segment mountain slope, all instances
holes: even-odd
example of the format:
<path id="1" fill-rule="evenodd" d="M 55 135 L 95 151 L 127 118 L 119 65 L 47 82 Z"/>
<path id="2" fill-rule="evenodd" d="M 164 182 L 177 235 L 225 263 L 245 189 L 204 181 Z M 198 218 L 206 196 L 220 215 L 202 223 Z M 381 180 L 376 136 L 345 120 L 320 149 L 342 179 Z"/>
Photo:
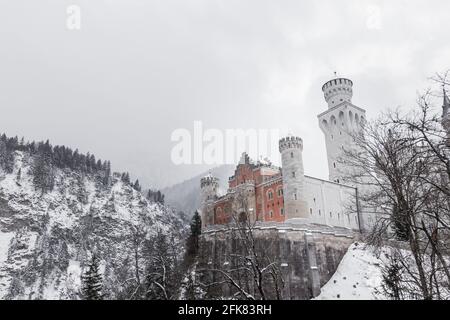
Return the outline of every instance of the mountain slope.
<path id="1" fill-rule="evenodd" d="M 80 277 L 93 252 L 100 257 L 105 289 L 108 298 L 126 298 L 127 286 L 126 280 L 133 276 L 139 265 L 131 261 L 138 256 L 138 261 L 143 265 L 142 248 L 136 246 L 136 238 L 139 234 L 142 241 L 148 240 L 157 233 L 163 233 L 178 243 L 183 235 L 184 226 L 174 212 L 161 204 L 152 203 L 117 174 L 112 175 L 105 186 L 104 179 L 93 173 L 83 173 L 75 170 L 52 167 L 53 186 L 51 191 L 44 192 L 36 186 L 35 173 L 36 159 L 30 152 L 17 150 L 12 153 L 11 168 L 7 169 L 0 167 L 0 299 L 77 299 L 80 288 Z"/>

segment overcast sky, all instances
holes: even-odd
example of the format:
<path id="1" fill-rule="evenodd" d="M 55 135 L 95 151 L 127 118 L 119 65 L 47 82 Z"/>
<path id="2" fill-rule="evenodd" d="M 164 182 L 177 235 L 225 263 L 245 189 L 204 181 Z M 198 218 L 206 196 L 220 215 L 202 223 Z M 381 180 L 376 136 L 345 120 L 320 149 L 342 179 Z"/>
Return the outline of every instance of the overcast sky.
<path id="1" fill-rule="evenodd" d="M 170 139 L 171 133 L 178 128 L 193 130 L 193 121 L 202 120 L 205 128 L 280 128 L 301 136 L 304 141 L 304 161 L 306 174 L 324 178 L 328 175 L 324 140 L 318 125 L 317 115 L 327 109 L 320 87 L 335 74 L 352 79 L 354 83 L 353 103 L 366 109 L 369 119 L 387 107 L 413 106 L 417 91 L 430 86 L 427 78 L 450 67 L 450 1 L 416 1 L 406 0 L 372 1 L 194 0 L 71 0 L 0 0 L 0 131 L 12 136 L 19 135 L 31 140 L 50 139 L 53 144 L 64 144 L 112 161 L 114 169 L 131 171 L 132 177 L 138 177 L 147 185 L 162 186 L 178 182 L 204 170 L 204 166 L 175 166 L 170 159 L 170 152 L 174 144 Z M 66 26 L 68 5 L 77 4 L 81 10 L 81 30 L 69 30 Z"/>

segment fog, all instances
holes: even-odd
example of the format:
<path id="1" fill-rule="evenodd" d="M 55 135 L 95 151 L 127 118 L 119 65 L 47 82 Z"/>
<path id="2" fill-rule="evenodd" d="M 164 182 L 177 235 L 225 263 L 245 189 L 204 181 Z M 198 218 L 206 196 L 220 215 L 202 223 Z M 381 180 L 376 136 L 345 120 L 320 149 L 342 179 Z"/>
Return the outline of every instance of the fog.
<path id="1" fill-rule="evenodd" d="M 150 0 L 74 0 L 70 1 L 54 0 L 1 0 L 0 21 L 0 131 L 10 136 L 18 135 L 30 140 L 50 139 L 53 144 L 63 144 L 111 161 L 115 170 L 128 171 L 145 186 L 161 187 L 182 181 L 207 169 L 210 164 L 176 165 L 171 160 L 171 151 L 175 144 L 170 138 L 173 131 L 182 127 L 193 132 L 195 121 L 202 121 L 203 127 L 221 130 L 240 128 L 247 129 L 280 129 L 301 136 L 304 141 L 304 162 L 306 174 L 323 178 L 328 176 L 324 139 L 318 125 L 317 115 L 327 109 L 321 90 L 321 85 L 336 75 L 352 79 L 354 83 L 353 104 L 366 109 L 369 120 L 388 107 L 413 108 L 418 91 L 430 87 L 429 76 L 449 68 L 450 38 L 448 30 L 450 1 L 355 1 L 173 0 L 156 1 Z M 66 9 L 71 5 L 79 7 L 80 29 L 68 28 L 67 22 L 70 17 Z"/>

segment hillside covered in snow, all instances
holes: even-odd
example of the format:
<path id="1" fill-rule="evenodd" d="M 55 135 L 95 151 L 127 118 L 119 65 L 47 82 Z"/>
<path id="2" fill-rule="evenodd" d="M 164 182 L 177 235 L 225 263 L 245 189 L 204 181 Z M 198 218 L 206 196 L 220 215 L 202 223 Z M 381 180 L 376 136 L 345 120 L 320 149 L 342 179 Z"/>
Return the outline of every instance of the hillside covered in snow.
<path id="1" fill-rule="evenodd" d="M 175 245 L 181 241 L 184 228 L 176 214 L 169 208 L 146 198 L 135 185 L 131 184 L 127 175 L 115 173 L 111 175 L 109 165 L 105 162 L 97 161 L 91 156 L 75 156 L 70 149 L 51 147 L 48 143 L 24 144 L 3 136 L 0 140 L 0 299 L 79 299 L 80 277 L 93 253 L 100 258 L 103 277 L 105 297 L 112 299 L 126 299 L 135 290 L 139 275 L 147 268 L 145 255 L 155 236 L 167 238 L 169 242 Z"/>
<path id="2" fill-rule="evenodd" d="M 349 248 L 339 265 L 335 273 L 332 277 L 321 289 L 321 294 L 314 299 L 319 300 L 373 300 L 388 299 L 381 293 L 382 277 L 382 271 L 383 261 L 370 246 L 367 246 L 360 242 L 355 242 Z"/>

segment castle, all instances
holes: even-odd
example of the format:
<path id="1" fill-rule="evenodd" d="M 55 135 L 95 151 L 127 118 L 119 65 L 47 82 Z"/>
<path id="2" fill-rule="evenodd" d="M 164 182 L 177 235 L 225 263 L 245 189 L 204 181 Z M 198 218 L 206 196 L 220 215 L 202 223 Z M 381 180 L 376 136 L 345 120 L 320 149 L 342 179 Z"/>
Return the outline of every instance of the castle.
<path id="1" fill-rule="evenodd" d="M 329 109 L 318 115 L 319 125 L 325 137 L 329 172 L 329 181 L 305 175 L 302 158 L 303 142 L 301 138 L 293 136 L 282 138 L 279 142 L 279 150 L 281 154 L 281 168 L 273 166 L 269 163 L 259 161 L 254 163 L 245 152 L 236 167 L 233 177 L 229 177 L 229 190 L 223 197 L 218 195 L 218 179 L 209 174 L 201 179 L 201 207 L 202 223 L 204 228 L 214 225 L 228 224 L 233 221 L 234 214 L 245 211 L 252 221 L 283 223 L 310 223 L 361 231 L 373 223 L 374 217 L 372 213 L 362 212 L 358 203 L 358 190 L 361 186 L 346 184 L 345 175 L 352 169 L 337 161 L 343 149 L 353 144 L 351 133 L 361 129 L 361 125 L 365 120 L 365 110 L 352 104 L 353 81 L 343 78 L 337 78 L 324 83 L 322 90 Z M 237 199 L 239 194 L 245 194 L 246 208 Z"/>

